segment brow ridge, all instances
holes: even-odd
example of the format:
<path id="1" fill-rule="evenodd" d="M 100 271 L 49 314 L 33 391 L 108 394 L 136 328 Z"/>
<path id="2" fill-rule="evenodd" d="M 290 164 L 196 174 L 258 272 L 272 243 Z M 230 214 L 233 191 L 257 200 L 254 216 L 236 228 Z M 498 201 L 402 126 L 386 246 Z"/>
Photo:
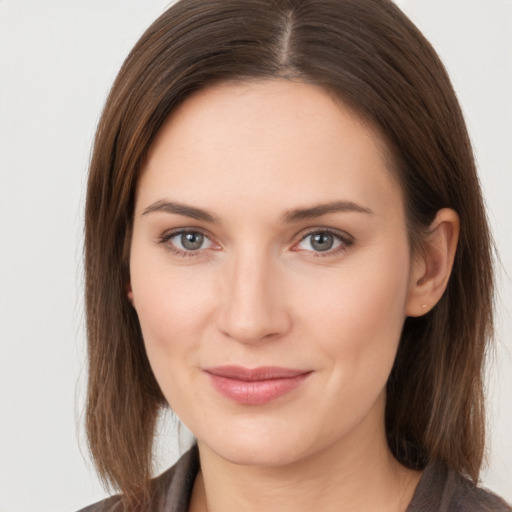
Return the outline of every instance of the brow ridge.
<path id="1" fill-rule="evenodd" d="M 315 218 L 332 213 L 354 212 L 368 214 L 375 213 L 370 209 L 351 201 L 335 201 L 324 204 L 321 204 L 310 207 L 293 209 L 286 212 L 283 216 L 283 223 L 291 223 Z M 210 223 L 219 223 L 219 220 L 213 215 L 205 210 L 174 201 L 160 200 L 143 209 L 142 215 L 146 215 L 153 212 L 164 212 L 186 216 L 194 219 Z"/>
<path id="2" fill-rule="evenodd" d="M 316 218 L 330 213 L 349 212 L 363 213 L 372 215 L 375 213 L 370 209 L 351 201 L 344 201 L 336 201 L 305 208 L 292 209 L 284 214 L 283 219 L 285 223 L 289 223 Z"/>
<path id="3" fill-rule="evenodd" d="M 180 215 L 192 218 L 196 220 L 212 223 L 219 223 L 218 219 L 210 213 L 205 210 L 174 201 L 160 200 L 143 209 L 142 215 L 146 215 L 155 212 L 163 212 Z"/>

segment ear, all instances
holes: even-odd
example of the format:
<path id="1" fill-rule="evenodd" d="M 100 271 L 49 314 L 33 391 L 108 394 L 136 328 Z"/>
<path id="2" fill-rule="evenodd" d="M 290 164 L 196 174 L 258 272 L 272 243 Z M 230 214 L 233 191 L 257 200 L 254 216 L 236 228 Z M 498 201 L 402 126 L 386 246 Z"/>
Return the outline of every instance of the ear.
<path id="1" fill-rule="evenodd" d="M 413 255 L 408 298 L 407 302 L 406 315 L 416 317 L 421 316 L 431 310 L 440 299 L 446 289 L 452 268 L 458 241 L 460 226 L 459 216 L 454 210 L 446 208 L 438 211 L 434 220 L 431 225 L 423 248 Z"/>

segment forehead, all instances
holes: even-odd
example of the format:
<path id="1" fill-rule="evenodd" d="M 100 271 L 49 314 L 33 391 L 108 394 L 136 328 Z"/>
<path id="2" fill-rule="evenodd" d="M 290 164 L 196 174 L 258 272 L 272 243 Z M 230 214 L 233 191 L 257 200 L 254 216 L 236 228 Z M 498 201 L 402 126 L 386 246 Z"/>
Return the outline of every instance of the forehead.
<path id="1" fill-rule="evenodd" d="M 182 201 L 200 202 L 206 207 L 215 208 L 223 197 L 243 198 L 254 207 L 263 196 L 267 203 L 272 199 L 284 209 L 318 200 L 361 199 L 379 203 L 385 198 L 401 201 L 400 193 L 388 166 L 385 145 L 377 134 L 348 109 L 318 86 L 282 80 L 220 84 L 197 93 L 175 110 L 162 127 L 149 151 L 138 186 L 138 198 L 145 201 L 163 199 L 157 195 L 170 195 Z"/>

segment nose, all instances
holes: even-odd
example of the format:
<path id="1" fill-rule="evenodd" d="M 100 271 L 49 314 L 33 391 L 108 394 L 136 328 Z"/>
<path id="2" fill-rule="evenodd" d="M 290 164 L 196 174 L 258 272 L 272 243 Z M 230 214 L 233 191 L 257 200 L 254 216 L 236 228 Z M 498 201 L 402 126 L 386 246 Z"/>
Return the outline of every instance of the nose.
<path id="1" fill-rule="evenodd" d="M 237 258 L 227 273 L 218 313 L 218 328 L 223 334 L 239 342 L 249 344 L 274 340 L 286 334 L 291 329 L 291 319 L 287 305 L 287 296 L 277 265 L 272 263 L 265 255 L 256 256 L 253 252 L 251 256 Z"/>

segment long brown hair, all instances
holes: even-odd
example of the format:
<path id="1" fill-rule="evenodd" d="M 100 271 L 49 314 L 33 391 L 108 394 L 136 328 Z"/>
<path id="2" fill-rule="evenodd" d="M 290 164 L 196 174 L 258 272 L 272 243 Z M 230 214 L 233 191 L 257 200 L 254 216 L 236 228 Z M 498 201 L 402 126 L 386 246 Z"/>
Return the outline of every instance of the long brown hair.
<path id="1" fill-rule="evenodd" d="M 387 388 L 386 426 L 389 445 L 398 460 L 409 467 L 422 468 L 429 460 L 440 460 L 477 481 L 484 449 L 483 362 L 492 327 L 493 285 L 491 242 L 469 138 L 457 99 L 442 63 L 422 34 L 390 0 L 180 0 L 152 24 L 128 56 L 112 88 L 97 129 L 87 191 L 85 235 L 86 294 L 89 370 L 86 424 L 90 448 L 100 476 L 135 503 L 149 488 L 154 430 L 158 412 L 166 404 L 147 359 L 136 313 L 127 300 L 126 287 L 129 280 L 129 249 L 136 183 L 147 151 L 167 116 L 191 94 L 216 82 L 281 78 L 321 85 L 379 131 L 392 156 L 393 169 L 403 190 L 412 248 L 421 247 L 422 235 L 440 208 L 450 207 L 460 214 L 461 234 L 451 278 L 442 300 L 427 316 L 406 319 L 396 360 Z"/>

